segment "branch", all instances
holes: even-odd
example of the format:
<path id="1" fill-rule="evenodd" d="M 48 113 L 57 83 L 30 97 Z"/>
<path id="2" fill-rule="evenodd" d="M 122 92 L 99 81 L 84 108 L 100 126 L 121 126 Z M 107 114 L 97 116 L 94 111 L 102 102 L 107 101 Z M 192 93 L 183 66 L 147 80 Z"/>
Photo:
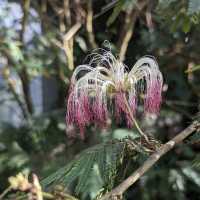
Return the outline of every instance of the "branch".
<path id="1" fill-rule="evenodd" d="M 24 101 L 22 101 L 19 94 L 17 93 L 12 80 L 10 77 L 10 71 L 8 66 L 5 66 L 4 70 L 3 68 L 2 71 L 2 75 L 5 80 L 8 84 L 9 89 L 12 94 L 13 95 L 21 110 L 24 117 L 24 119 L 28 120 L 29 116 L 30 118 L 29 114 L 30 114 L 28 110 L 27 104 L 24 105 L 25 98 L 24 97 Z M 16 64 L 12 57 L 7 49 L 2 49 L 1 53 L 2 53 L 3 56 L 7 59 L 7 63 L 8 65 L 10 64 L 15 67 L 16 67 Z"/>
<path id="2" fill-rule="evenodd" d="M 97 45 L 95 41 L 95 38 L 93 30 L 93 26 L 92 22 L 93 20 L 93 16 L 92 1 L 90 0 L 88 0 L 87 5 L 87 10 L 86 25 L 86 29 L 88 34 L 88 38 L 90 45 L 93 49 L 96 49 L 97 47 Z"/>
<path id="3" fill-rule="evenodd" d="M 101 10 L 99 14 L 98 12 L 95 16 L 94 14 L 94 19 L 98 18 L 99 17 L 114 7 L 119 1 L 120 0 L 117 0 L 113 1 L 104 6 Z"/>
<path id="4" fill-rule="evenodd" d="M 122 198 L 123 193 L 139 179 L 145 173 L 164 155 L 169 151 L 174 148 L 175 145 L 181 142 L 195 131 L 199 129 L 200 127 L 200 123 L 196 121 L 195 120 L 192 124 L 185 129 L 172 139 L 160 147 L 161 148 L 154 153 L 145 161 L 141 167 L 140 167 L 126 179 L 119 185 L 111 191 L 100 198 L 100 200 L 104 200 Z"/>
<path id="5" fill-rule="evenodd" d="M 125 95 L 123 95 L 124 100 L 126 107 L 127 112 L 129 113 L 129 117 L 131 118 L 132 122 L 135 126 L 139 132 L 142 137 L 144 137 L 144 138 L 148 143 L 148 138 L 144 132 L 140 129 L 140 127 L 137 122 L 135 118 L 136 117 L 134 117 L 129 104 L 127 100 Z M 126 114 L 126 111 L 125 112 Z"/>
<path id="6" fill-rule="evenodd" d="M 131 38 L 133 34 L 133 30 L 135 26 L 135 24 L 140 12 L 141 12 L 146 5 L 147 3 L 147 1 L 143 1 L 137 4 L 136 3 L 136 8 L 132 8 L 132 10 L 126 12 L 126 15 L 124 20 L 124 24 L 121 30 L 121 31 L 118 43 L 117 45 L 119 49 L 119 58 L 122 62 L 124 60 L 128 45 Z"/>
<path id="7" fill-rule="evenodd" d="M 69 30 L 63 37 L 63 38 L 65 41 L 69 41 L 70 39 L 74 37 L 74 36 L 78 31 L 81 27 L 82 24 L 79 22 L 76 23 L 76 24 L 72 26 Z"/>
<path id="8" fill-rule="evenodd" d="M 3 77 L 7 83 L 10 91 L 14 97 L 20 108 L 24 117 L 24 119 L 28 120 L 27 119 L 29 118 L 29 114 L 27 108 L 26 110 L 26 106 L 24 106 L 24 104 L 21 100 L 20 96 L 19 95 L 16 91 L 15 86 L 13 83 L 12 79 L 8 76 L 10 76 L 10 73 L 8 67 L 5 67 L 3 70 L 3 74 L 2 72 Z"/>
<path id="9" fill-rule="evenodd" d="M 69 69 L 72 70 L 74 69 L 74 63 L 73 50 L 74 36 L 76 33 L 81 27 L 81 23 L 79 22 L 77 22 L 63 37 L 63 45 L 62 49 L 64 50 L 67 57 L 68 65 Z"/>
<path id="10" fill-rule="evenodd" d="M 28 23 L 28 18 L 30 6 L 30 0 L 24 0 L 22 6 L 23 12 L 22 23 L 21 21 L 22 28 L 20 32 L 20 40 L 22 43 L 23 45 L 24 41 L 24 35 L 27 23 Z"/>
<path id="11" fill-rule="evenodd" d="M 64 50 L 67 57 L 68 66 L 70 70 L 73 70 L 74 68 L 74 61 L 73 50 L 74 40 L 74 36 L 78 31 L 81 27 L 83 25 L 79 22 L 76 23 L 76 24 L 72 26 L 68 32 L 63 36 L 63 42 L 62 49 Z"/>
<path id="12" fill-rule="evenodd" d="M 20 70 L 19 75 L 20 78 L 22 83 L 22 87 L 24 95 L 25 102 L 27 106 L 28 111 L 31 115 L 33 112 L 33 105 L 30 92 L 30 82 L 27 70 L 23 63 L 21 63 L 22 67 L 22 70 Z M 30 0 L 25 0 L 24 2 L 23 0 L 22 6 L 21 4 L 23 11 L 23 15 L 21 25 L 22 23 L 22 28 L 20 32 L 20 42 L 22 43 L 21 50 L 22 52 L 24 49 L 24 37 L 26 26 L 28 22 L 29 11 L 30 7 Z"/>
<path id="13" fill-rule="evenodd" d="M 25 66 L 24 65 L 22 69 L 19 73 L 19 76 L 21 80 L 22 84 L 22 87 L 24 96 L 24 100 L 25 100 L 28 111 L 31 114 L 33 114 L 33 104 L 31 96 L 30 87 L 30 82 L 28 74 Z"/>
<path id="14" fill-rule="evenodd" d="M 153 1 L 149 1 L 148 6 L 147 4 L 146 14 L 145 12 L 147 27 L 151 30 L 155 29 L 154 28 L 154 24 L 152 20 L 152 13 L 154 2 Z"/>

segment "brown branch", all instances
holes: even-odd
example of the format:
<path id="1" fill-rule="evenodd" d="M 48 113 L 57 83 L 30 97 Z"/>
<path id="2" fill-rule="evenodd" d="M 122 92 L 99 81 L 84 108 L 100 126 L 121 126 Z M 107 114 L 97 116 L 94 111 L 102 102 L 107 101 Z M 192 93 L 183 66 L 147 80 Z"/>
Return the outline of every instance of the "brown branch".
<path id="1" fill-rule="evenodd" d="M 78 22 L 64 35 L 63 40 L 63 45 L 62 49 L 64 50 L 67 57 L 68 65 L 69 69 L 72 70 L 74 69 L 74 65 L 73 48 L 74 38 L 73 38 L 76 33 L 81 27 L 82 24 L 79 22 Z"/>
<path id="2" fill-rule="evenodd" d="M 119 50 L 119 58 L 122 62 L 125 58 L 125 56 L 128 46 L 128 44 L 133 34 L 133 29 L 135 25 L 136 20 L 138 15 L 138 11 L 132 10 L 132 12 L 128 13 L 126 13 L 124 24 L 124 25 L 120 34 L 119 40 L 117 45 Z"/>
<path id="3" fill-rule="evenodd" d="M 66 34 L 65 34 L 63 38 L 65 41 L 69 41 L 70 39 L 74 37 L 74 36 L 81 27 L 82 24 L 79 22 L 76 23 L 76 24 L 72 26 Z"/>
<path id="4" fill-rule="evenodd" d="M 132 174 L 120 184 L 115 188 L 111 191 L 100 198 L 100 200 L 104 200 L 122 198 L 123 193 L 139 179 L 145 173 L 154 165 L 155 165 L 158 160 L 169 151 L 174 148 L 175 145 L 181 142 L 195 131 L 199 129 L 200 127 L 200 123 L 196 121 L 189 126 L 172 139 L 160 147 L 161 148 L 154 153 L 145 161 L 141 167 L 140 167 Z"/>
<path id="5" fill-rule="evenodd" d="M 32 114 L 33 112 L 33 105 L 31 97 L 30 88 L 30 82 L 27 71 L 25 67 L 25 65 L 22 70 L 19 72 L 19 76 L 21 80 L 22 84 L 22 86 L 24 97 L 27 107 L 29 113 Z"/>
<path id="6" fill-rule="evenodd" d="M 114 7 L 119 1 L 120 0 L 116 0 L 114 1 L 113 1 L 104 6 L 101 10 L 100 13 L 98 13 L 94 15 L 94 19 L 98 18 L 99 17 Z"/>
<path id="7" fill-rule="evenodd" d="M 65 51 L 65 53 L 67 58 L 68 66 L 70 70 L 73 70 L 74 66 L 73 49 L 73 45 L 74 41 L 73 37 L 78 30 L 80 29 L 81 25 L 81 23 L 77 23 L 73 26 L 71 27 L 71 18 L 70 5 L 70 1 L 68 0 L 64 0 L 63 3 L 63 8 L 59 8 L 53 0 L 48 0 L 52 8 L 56 14 L 59 18 L 59 26 L 60 32 L 64 35 L 63 38 L 63 44 L 58 45 Z M 68 31 L 67 32 L 67 33 L 64 32 Z M 69 28 L 70 26 L 71 28 Z M 70 30 L 67 30 L 68 29 Z"/>
<path id="8" fill-rule="evenodd" d="M 20 32 L 20 40 L 22 43 L 23 45 L 24 41 L 24 35 L 26 27 L 26 25 L 28 21 L 28 17 L 30 6 L 30 0 L 24 0 L 22 6 L 23 12 L 22 23 L 21 21 L 22 28 Z"/>
<path id="9" fill-rule="evenodd" d="M 145 15 L 146 19 L 147 27 L 151 30 L 155 29 L 154 28 L 154 24 L 152 18 L 152 12 L 154 4 L 154 2 L 153 1 L 149 1 L 149 3 L 148 3 Z"/>
<path id="10" fill-rule="evenodd" d="M 72 70 L 74 69 L 74 61 L 73 52 L 73 48 L 74 44 L 73 44 L 74 42 L 72 37 L 71 39 L 66 41 L 64 39 L 63 42 L 63 48 L 67 57 L 68 67 L 71 71 Z"/>
<path id="11" fill-rule="evenodd" d="M 10 76 L 10 72 L 8 67 L 5 67 L 2 72 L 3 77 L 7 83 L 10 91 L 14 97 L 20 108 L 25 119 L 28 119 L 29 115 L 29 114 L 25 106 L 24 107 L 24 103 L 22 102 L 20 97 L 18 93 L 16 92 L 15 85 L 13 82 L 13 80 L 8 76 Z"/>
<path id="12" fill-rule="evenodd" d="M 87 5 L 87 10 L 86 25 L 86 29 L 88 34 L 88 38 L 91 48 L 95 49 L 96 47 L 97 49 L 97 45 L 95 41 L 95 37 L 93 31 L 93 22 L 92 24 L 93 19 L 93 15 L 92 2 L 91 0 L 88 0 Z"/>
<path id="13" fill-rule="evenodd" d="M 71 18 L 70 5 L 69 0 L 64 0 L 63 3 L 64 13 L 66 21 L 68 26 L 71 26 Z"/>
<path id="14" fill-rule="evenodd" d="M 30 92 L 30 83 L 29 78 L 26 67 L 23 63 L 21 63 L 22 67 L 22 69 L 19 73 L 19 77 L 20 77 L 22 83 L 22 87 L 24 95 L 24 97 L 27 107 L 28 110 L 32 115 L 33 111 L 33 105 Z M 24 37 L 26 25 L 28 22 L 28 17 L 30 6 L 30 0 L 24 0 L 22 6 L 23 11 L 22 24 L 22 28 L 20 34 L 20 40 L 22 44 L 21 50 L 23 51 L 24 45 Z"/>
<path id="15" fill-rule="evenodd" d="M 73 27 L 69 29 L 67 33 L 64 35 L 63 40 L 63 48 L 65 52 L 67 59 L 69 69 L 72 70 L 74 69 L 74 58 L 73 53 L 74 41 L 73 37 L 75 33 L 79 30 L 80 27 L 76 25 L 73 26 Z M 64 0 L 63 2 L 64 14 L 66 21 L 67 26 L 70 27 L 72 22 L 71 16 L 70 5 L 70 1 L 68 0 Z"/>
<path id="16" fill-rule="evenodd" d="M 20 96 L 16 91 L 14 86 L 13 83 L 12 79 L 8 76 L 10 76 L 10 71 L 8 66 L 6 66 L 2 71 L 2 73 L 3 77 L 8 84 L 9 89 L 12 94 L 14 97 L 20 108 L 25 119 L 28 120 L 29 116 L 30 118 L 27 106 L 28 105 L 23 103 L 25 102 L 20 98 Z M 12 56 L 11 56 L 9 51 L 6 49 L 2 49 L 1 54 L 2 52 L 2 54 L 7 60 L 7 65 L 9 65 L 9 64 L 13 66 L 14 67 L 16 67 L 16 63 L 15 60 L 13 60 Z"/>
<path id="17" fill-rule="evenodd" d="M 126 14 L 123 27 L 122 28 L 117 46 L 119 50 L 119 58 L 122 62 L 125 58 L 125 56 L 128 46 L 129 42 L 133 34 L 134 29 L 136 21 L 142 9 L 146 6 L 147 2 L 148 1 L 141 1 L 143 2 L 138 2 L 137 6 L 136 4 L 136 9 L 135 7 L 131 10 L 126 12 Z"/>
<path id="18" fill-rule="evenodd" d="M 39 15 L 40 13 L 41 24 L 42 30 L 44 33 L 48 30 L 49 20 L 47 16 L 47 0 L 43 0 L 42 2 L 41 0 L 41 5 Z"/>
<path id="19" fill-rule="evenodd" d="M 62 49 L 64 50 L 67 57 L 68 65 L 69 69 L 72 70 L 74 69 L 74 65 L 73 48 L 74 38 L 73 38 L 76 33 L 81 27 L 82 24 L 79 22 L 77 22 L 63 37 L 63 42 Z"/>

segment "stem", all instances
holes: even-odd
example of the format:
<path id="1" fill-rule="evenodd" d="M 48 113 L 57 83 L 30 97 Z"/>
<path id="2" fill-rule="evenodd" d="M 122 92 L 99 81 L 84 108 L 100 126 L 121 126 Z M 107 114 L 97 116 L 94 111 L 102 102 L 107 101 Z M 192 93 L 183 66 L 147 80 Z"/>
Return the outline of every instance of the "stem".
<path id="1" fill-rule="evenodd" d="M 0 200 L 3 199 L 4 196 L 11 190 L 11 186 L 10 186 L 4 190 L 2 194 L 0 194 Z"/>
<path id="2" fill-rule="evenodd" d="M 200 127 L 200 123 L 196 121 L 195 120 L 192 124 L 185 129 L 172 139 L 163 145 L 145 161 L 141 167 L 140 167 L 135 171 L 126 179 L 124 181 L 111 191 L 103 196 L 100 200 L 117 199 L 117 197 L 120 197 L 121 198 L 124 192 L 131 186 L 145 173 L 164 155 L 169 151 L 174 148 L 175 145 L 181 142 L 195 131 L 199 129 Z"/>
<path id="3" fill-rule="evenodd" d="M 144 137 L 147 142 L 148 140 L 148 138 L 146 134 L 140 129 L 139 125 L 134 117 L 132 119 L 134 123 L 140 134 Z"/>
<path id="4" fill-rule="evenodd" d="M 134 117 L 128 102 L 124 93 L 123 97 L 124 95 L 124 100 L 127 110 L 132 121 L 134 125 L 135 125 L 141 136 L 143 136 L 148 143 L 148 138 L 146 134 L 142 131 L 139 125 Z"/>
<path id="5" fill-rule="evenodd" d="M 12 82 L 11 78 L 9 78 L 9 73 L 8 75 L 5 71 L 5 73 L 2 73 L 3 77 L 7 83 L 10 91 L 14 97 L 20 108 L 22 112 L 24 119 L 28 120 L 29 116 L 29 113 L 26 107 L 26 105 L 25 107 L 19 95 L 16 91 L 13 83 Z M 6 68 L 8 68 L 7 66 L 5 69 L 6 72 Z"/>
<path id="6" fill-rule="evenodd" d="M 149 2 L 145 1 L 139 1 L 136 6 L 137 6 L 137 8 L 136 10 L 134 6 L 132 9 L 132 10 L 127 9 L 125 18 L 124 19 L 122 28 L 121 26 L 121 31 L 119 39 L 117 46 L 119 50 L 119 57 L 120 61 L 123 61 L 125 57 L 129 43 L 133 35 L 134 28 L 137 20 L 140 13 L 146 5 Z"/>
<path id="7" fill-rule="evenodd" d="M 78 200 L 78 199 L 68 194 L 64 193 L 59 195 L 61 196 L 60 197 L 66 198 L 66 200 Z"/>
<path id="8" fill-rule="evenodd" d="M 42 196 L 47 199 L 55 199 L 54 195 L 51 194 L 46 192 L 42 192 Z"/>
<path id="9" fill-rule="evenodd" d="M 88 0 L 87 7 L 87 12 L 86 25 L 86 29 L 88 34 L 88 38 L 90 45 L 93 49 L 97 48 L 97 45 L 95 41 L 95 38 L 93 30 L 93 23 L 92 25 L 93 17 L 92 2 L 91 0 Z"/>
<path id="10" fill-rule="evenodd" d="M 19 76 L 21 80 L 22 84 L 22 88 L 24 96 L 25 104 L 26 102 L 27 109 L 30 114 L 33 114 L 33 109 L 34 109 L 32 100 L 30 90 L 30 81 L 29 76 L 27 70 L 27 66 L 23 65 L 25 64 L 21 62 L 19 63 L 22 67 L 22 68 L 19 72 Z M 21 50 L 23 52 L 25 50 L 24 37 L 26 29 L 26 24 L 27 26 L 28 21 L 30 6 L 30 0 L 24 0 L 21 6 L 23 11 L 23 15 L 21 23 L 22 28 L 20 32 L 20 42 L 22 43 Z"/>
<path id="11" fill-rule="evenodd" d="M 55 196 L 53 194 L 45 192 L 42 192 L 42 196 L 46 199 L 55 199 Z M 4 190 L 2 194 L 0 194 L 0 200 L 4 199 L 2 198 L 13 188 L 10 186 Z M 77 199 L 76 198 L 72 196 L 67 194 L 63 194 L 62 196 L 68 198 L 70 200 L 79 200 Z M 22 198 L 24 198 L 23 196 Z"/>

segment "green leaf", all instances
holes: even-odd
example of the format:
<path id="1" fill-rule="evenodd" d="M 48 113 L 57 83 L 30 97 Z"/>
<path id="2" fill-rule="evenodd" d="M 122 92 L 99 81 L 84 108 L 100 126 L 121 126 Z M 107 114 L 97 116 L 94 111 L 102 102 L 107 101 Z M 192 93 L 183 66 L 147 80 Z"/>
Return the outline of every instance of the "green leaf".
<path id="1" fill-rule="evenodd" d="M 182 29 L 184 33 L 188 33 L 190 31 L 191 27 L 191 22 L 189 17 L 185 16 L 183 23 Z"/>
<path id="2" fill-rule="evenodd" d="M 81 193 L 81 191 L 86 191 L 88 185 L 86 184 L 88 183 L 84 181 L 88 179 L 89 179 L 91 175 L 91 171 L 93 170 L 94 163 L 96 155 L 93 153 L 84 160 L 85 164 L 88 167 L 85 167 L 82 171 L 80 176 L 79 177 L 79 181 L 77 185 L 75 190 L 77 194 Z"/>
<path id="3" fill-rule="evenodd" d="M 114 8 L 112 13 L 107 21 L 106 25 L 107 23 L 107 27 L 108 26 L 112 25 L 119 15 L 121 11 L 123 11 L 132 10 L 135 6 L 137 2 L 137 0 L 119 0 L 116 5 L 115 8 Z"/>
<path id="4" fill-rule="evenodd" d="M 133 130 L 123 129 L 116 129 L 113 133 L 113 138 L 116 139 L 122 139 L 128 137 L 132 138 L 133 139 L 139 138 L 141 136 L 137 133 L 132 131 Z"/>
<path id="5" fill-rule="evenodd" d="M 181 13 L 179 13 L 176 17 L 172 24 L 170 28 L 171 32 L 175 32 L 178 28 L 179 27 L 182 25 L 183 21 L 183 14 Z"/>
<path id="6" fill-rule="evenodd" d="M 160 7 L 164 9 L 165 8 L 169 7 L 171 3 L 175 2 L 177 0 L 159 0 L 158 5 Z"/>
<path id="7" fill-rule="evenodd" d="M 196 25 L 200 23 L 200 12 L 198 13 L 194 13 L 191 17 L 191 19 L 190 19 L 192 23 Z"/>
<path id="8" fill-rule="evenodd" d="M 191 165 L 195 168 L 200 170 L 200 154 L 198 154 L 193 161 L 193 165 Z"/>
<path id="9" fill-rule="evenodd" d="M 124 157 L 128 154 L 128 148 L 126 148 L 127 140 L 114 140 L 101 144 L 97 145 L 86 150 L 81 153 L 76 159 L 72 161 L 66 166 L 60 169 L 56 172 L 46 178 L 41 182 L 43 187 L 48 187 L 52 185 L 58 184 L 62 184 L 65 186 L 69 186 L 76 181 L 76 186 L 75 191 L 77 194 L 86 196 L 89 191 L 88 187 L 91 186 L 91 180 L 95 180 L 94 179 L 95 174 L 100 177 L 96 178 L 104 182 L 99 181 L 99 186 L 96 185 L 96 191 L 102 191 L 102 188 L 104 185 L 105 189 L 111 189 L 114 184 L 115 178 L 117 175 L 118 168 L 123 162 Z M 94 169 L 98 169 L 98 173 L 94 173 Z M 137 150 L 133 149 L 134 152 L 138 152 L 140 154 Z M 98 186 L 100 188 L 97 190 Z"/>
<path id="10" fill-rule="evenodd" d="M 10 41 L 8 44 L 8 45 L 10 52 L 11 56 L 12 54 L 13 59 L 17 61 L 17 62 L 23 60 L 23 55 L 19 47 L 21 44 L 18 42 Z"/>
<path id="11" fill-rule="evenodd" d="M 107 26 L 110 26 L 116 19 L 120 13 L 123 8 L 125 1 L 126 0 L 122 0 L 118 2 L 113 10 L 113 11 L 109 18 L 108 17 Z"/>
<path id="12" fill-rule="evenodd" d="M 183 174 L 191 180 L 197 185 L 200 186 L 200 176 L 195 170 L 190 167 L 186 167 L 182 169 Z"/>
<path id="13" fill-rule="evenodd" d="M 195 65 L 195 66 L 191 68 L 186 70 L 185 73 L 190 73 L 195 71 L 200 70 L 200 65 Z"/>

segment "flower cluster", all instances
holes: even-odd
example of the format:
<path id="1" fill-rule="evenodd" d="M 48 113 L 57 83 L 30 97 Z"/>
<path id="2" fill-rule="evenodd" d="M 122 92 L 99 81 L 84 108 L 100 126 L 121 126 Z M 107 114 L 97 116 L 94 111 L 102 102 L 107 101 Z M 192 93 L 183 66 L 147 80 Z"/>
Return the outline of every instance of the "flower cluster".
<path id="1" fill-rule="evenodd" d="M 66 120 L 68 125 L 75 124 L 79 127 L 81 136 L 84 139 L 84 127 L 93 122 L 101 127 L 106 125 L 106 121 L 110 115 L 114 115 L 118 123 L 122 118 L 125 118 L 128 126 L 132 128 L 133 124 L 131 118 L 130 111 L 134 117 L 139 104 L 143 104 L 144 113 L 158 113 L 161 101 L 161 95 L 163 79 L 157 63 L 154 58 L 147 56 L 143 57 L 137 61 L 130 71 L 128 73 L 128 67 L 113 56 L 111 52 L 102 49 L 93 52 L 90 56 L 88 64 L 80 65 L 75 69 L 71 79 L 71 85 L 68 99 Z"/>

